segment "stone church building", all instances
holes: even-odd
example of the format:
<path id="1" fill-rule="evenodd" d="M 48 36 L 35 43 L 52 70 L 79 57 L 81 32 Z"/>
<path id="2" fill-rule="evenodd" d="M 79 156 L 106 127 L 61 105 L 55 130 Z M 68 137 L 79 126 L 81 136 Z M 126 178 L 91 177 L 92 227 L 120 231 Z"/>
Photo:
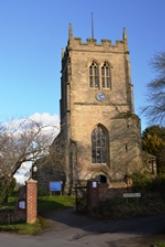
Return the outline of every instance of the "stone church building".
<path id="1" fill-rule="evenodd" d="M 140 124 L 140 118 L 134 113 L 133 98 L 133 84 L 131 80 L 130 73 L 129 51 L 127 41 L 127 36 L 124 29 L 122 40 L 118 41 L 114 44 L 108 39 L 103 39 L 99 43 L 92 37 L 85 42 L 73 35 L 72 29 L 70 26 L 68 42 L 62 56 L 61 85 L 60 114 L 60 121 L 61 129 L 60 133 L 55 139 L 51 149 L 55 156 L 55 166 L 62 168 L 65 174 L 65 184 L 68 191 L 78 181 L 97 179 L 102 182 L 106 182 L 113 187 L 113 181 L 122 181 L 125 176 L 142 169 Z"/>

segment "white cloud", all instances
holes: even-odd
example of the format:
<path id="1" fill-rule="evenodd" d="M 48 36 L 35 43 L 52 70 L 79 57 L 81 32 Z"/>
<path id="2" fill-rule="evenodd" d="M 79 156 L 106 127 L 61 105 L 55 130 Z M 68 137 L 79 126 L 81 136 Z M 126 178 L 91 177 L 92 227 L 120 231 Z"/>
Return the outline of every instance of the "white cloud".
<path id="1" fill-rule="evenodd" d="M 59 116 L 57 115 L 52 115 L 48 113 L 35 113 L 28 118 L 37 122 L 43 123 L 44 126 L 48 125 L 49 126 L 54 126 L 58 128 L 59 128 Z"/>
<path id="2" fill-rule="evenodd" d="M 59 124 L 59 116 L 57 115 L 52 115 L 48 113 L 35 113 L 29 117 L 29 119 L 41 124 L 41 125 L 46 128 L 43 128 L 43 134 L 46 135 L 50 136 L 50 142 L 52 142 L 55 137 L 56 137 L 59 132 L 60 129 Z"/>
<path id="3" fill-rule="evenodd" d="M 49 136 L 51 140 L 55 138 L 55 137 L 59 132 L 60 129 L 59 124 L 59 116 L 55 114 L 53 115 L 49 114 L 51 113 L 35 113 L 32 115 L 24 118 L 14 119 L 4 123 L 4 125 L 8 130 L 10 132 L 14 132 L 15 134 L 16 135 L 20 133 L 20 126 L 22 125 L 28 129 L 28 126 L 31 121 L 35 121 L 35 122 L 39 123 L 44 127 L 42 133 Z"/>

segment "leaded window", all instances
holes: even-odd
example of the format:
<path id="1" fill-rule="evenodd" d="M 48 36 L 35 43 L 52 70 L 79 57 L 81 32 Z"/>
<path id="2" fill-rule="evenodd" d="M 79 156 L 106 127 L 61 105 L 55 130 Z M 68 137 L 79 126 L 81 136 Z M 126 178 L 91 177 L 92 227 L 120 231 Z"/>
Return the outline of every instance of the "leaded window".
<path id="1" fill-rule="evenodd" d="M 103 126 L 99 125 L 92 131 L 91 139 L 92 143 L 92 163 L 107 163 L 108 153 L 108 133 L 106 129 Z"/>
<path id="2" fill-rule="evenodd" d="M 98 66 L 96 62 L 94 62 L 90 65 L 89 69 L 89 73 L 90 87 L 99 87 L 99 70 Z"/>
<path id="3" fill-rule="evenodd" d="M 111 79 L 110 68 L 109 64 L 106 62 L 105 62 L 101 69 L 102 79 L 102 87 L 106 88 L 110 88 Z"/>

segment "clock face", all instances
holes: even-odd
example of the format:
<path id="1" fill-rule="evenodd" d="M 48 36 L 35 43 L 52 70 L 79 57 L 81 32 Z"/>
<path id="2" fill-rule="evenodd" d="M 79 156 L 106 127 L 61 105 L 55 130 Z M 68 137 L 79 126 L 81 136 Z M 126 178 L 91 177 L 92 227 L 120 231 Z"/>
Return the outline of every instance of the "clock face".
<path id="1" fill-rule="evenodd" d="M 99 92 L 98 94 L 97 92 L 96 99 L 99 101 L 104 101 L 106 97 L 104 93 L 103 92 Z"/>

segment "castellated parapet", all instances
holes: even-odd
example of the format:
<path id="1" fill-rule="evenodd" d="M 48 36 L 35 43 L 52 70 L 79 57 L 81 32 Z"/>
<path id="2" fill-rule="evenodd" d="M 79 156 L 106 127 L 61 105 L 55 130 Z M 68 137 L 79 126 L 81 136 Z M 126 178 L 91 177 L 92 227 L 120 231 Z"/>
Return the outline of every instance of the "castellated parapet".
<path id="1" fill-rule="evenodd" d="M 101 42 L 97 43 L 96 39 L 89 38 L 86 42 L 82 41 L 82 39 L 80 38 L 72 37 L 68 42 L 68 44 L 67 49 L 72 50 L 78 50 L 92 52 L 103 52 L 118 53 L 128 53 L 128 49 L 126 40 L 117 40 L 114 45 L 111 40 L 106 39 L 102 39 Z M 91 49 L 92 47 L 92 51 Z"/>

